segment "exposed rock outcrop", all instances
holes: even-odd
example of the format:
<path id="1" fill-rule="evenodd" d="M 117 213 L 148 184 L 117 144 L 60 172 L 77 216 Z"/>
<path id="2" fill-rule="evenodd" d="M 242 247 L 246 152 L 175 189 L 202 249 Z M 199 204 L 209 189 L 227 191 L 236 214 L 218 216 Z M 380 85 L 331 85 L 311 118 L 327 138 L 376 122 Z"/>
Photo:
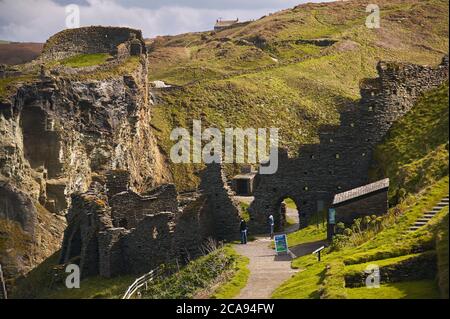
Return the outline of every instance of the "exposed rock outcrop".
<path id="1" fill-rule="evenodd" d="M 35 237 L 37 215 L 36 206 L 55 214 L 63 215 L 71 204 L 72 193 L 85 193 L 93 181 L 104 182 L 106 172 L 111 169 L 128 171 L 130 186 L 138 192 L 143 192 L 171 179 L 150 127 L 151 115 L 147 75 L 147 55 L 143 39 L 140 31 L 124 28 L 91 27 L 63 31 L 49 39 L 40 58 L 28 66 L 81 54 L 108 53 L 114 56 L 106 65 L 94 66 L 87 72 L 83 69 L 59 69 L 57 73 L 42 67 L 40 76 L 30 83 L 19 84 L 15 93 L 0 102 L 0 178 L 8 181 L 8 192 L 2 192 L 0 199 L 0 219 L 12 216 L 33 243 L 40 239 Z M 128 63 L 126 73 L 116 72 L 122 63 Z M 60 231 L 54 238 L 56 249 L 60 245 L 61 235 Z M 54 215 L 53 220 L 64 226 L 59 217 Z M 24 198 L 28 200 L 21 205 L 17 198 Z M 17 208 L 12 214 L 11 207 Z"/>

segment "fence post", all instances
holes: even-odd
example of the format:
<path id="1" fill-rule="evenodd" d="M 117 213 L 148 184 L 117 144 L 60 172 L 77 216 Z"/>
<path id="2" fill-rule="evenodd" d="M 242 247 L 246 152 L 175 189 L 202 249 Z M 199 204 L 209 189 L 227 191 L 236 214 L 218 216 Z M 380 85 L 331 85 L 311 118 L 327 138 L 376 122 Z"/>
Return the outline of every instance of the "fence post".
<path id="1" fill-rule="evenodd" d="M 6 287 L 3 274 L 2 267 L 0 263 L 0 297 L 2 297 L 2 299 L 7 299 L 7 294 Z"/>

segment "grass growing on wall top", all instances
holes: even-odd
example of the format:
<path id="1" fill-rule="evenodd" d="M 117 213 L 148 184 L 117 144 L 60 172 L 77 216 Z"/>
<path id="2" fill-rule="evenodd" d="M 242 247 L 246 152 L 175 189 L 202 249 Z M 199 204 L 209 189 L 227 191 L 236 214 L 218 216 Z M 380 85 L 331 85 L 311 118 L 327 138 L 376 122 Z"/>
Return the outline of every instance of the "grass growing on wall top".
<path id="1" fill-rule="evenodd" d="M 59 63 L 65 66 L 74 68 L 87 67 L 91 66 L 100 65 L 106 63 L 108 59 L 112 57 L 110 54 L 106 53 L 97 53 L 93 54 L 83 54 L 71 57 L 68 58 L 61 61 Z"/>

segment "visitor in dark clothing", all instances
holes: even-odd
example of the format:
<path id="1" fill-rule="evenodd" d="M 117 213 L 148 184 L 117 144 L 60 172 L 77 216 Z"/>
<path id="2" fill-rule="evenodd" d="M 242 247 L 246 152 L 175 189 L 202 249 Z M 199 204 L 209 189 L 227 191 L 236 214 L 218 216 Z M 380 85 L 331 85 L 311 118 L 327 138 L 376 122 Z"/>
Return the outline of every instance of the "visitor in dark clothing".
<path id="1" fill-rule="evenodd" d="M 242 244 L 247 244 L 247 234 L 248 228 L 246 223 L 244 219 L 241 219 L 240 225 L 241 243 Z"/>

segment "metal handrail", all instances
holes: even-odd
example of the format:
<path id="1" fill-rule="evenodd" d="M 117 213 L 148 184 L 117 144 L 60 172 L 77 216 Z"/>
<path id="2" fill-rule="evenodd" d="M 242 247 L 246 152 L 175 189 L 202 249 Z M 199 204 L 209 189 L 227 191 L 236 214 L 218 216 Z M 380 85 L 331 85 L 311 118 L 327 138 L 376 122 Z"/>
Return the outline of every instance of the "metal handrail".
<path id="1" fill-rule="evenodd" d="M 131 284 L 122 298 L 123 299 L 129 299 L 140 289 L 141 289 L 144 285 L 146 290 L 148 287 L 148 283 L 154 280 L 154 279 L 157 274 L 158 269 L 155 269 L 139 278 L 134 281 L 132 285 Z"/>
<path id="2" fill-rule="evenodd" d="M 3 299 L 7 299 L 7 295 L 6 286 L 4 279 L 1 263 L 0 265 L 0 288 L 2 293 Z"/>

